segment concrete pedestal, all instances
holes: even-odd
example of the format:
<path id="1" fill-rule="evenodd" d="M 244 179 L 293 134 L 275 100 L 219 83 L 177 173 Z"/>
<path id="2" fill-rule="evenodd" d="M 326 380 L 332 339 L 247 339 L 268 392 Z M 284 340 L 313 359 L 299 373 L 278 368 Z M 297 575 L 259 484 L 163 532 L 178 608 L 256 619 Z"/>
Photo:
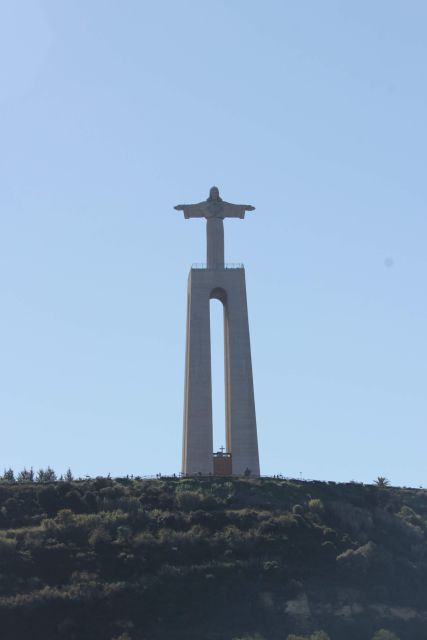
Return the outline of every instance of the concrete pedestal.
<path id="1" fill-rule="evenodd" d="M 203 474 L 213 474 L 212 386 L 211 379 L 210 307 L 210 299 L 219 299 L 224 306 L 226 434 L 226 451 L 232 454 L 232 475 L 243 475 L 248 469 L 255 477 L 260 474 L 251 357 L 244 268 L 227 269 L 223 268 L 193 269 L 189 273 L 188 288 L 187 331 L 182 470 L 184 475 Z"/>

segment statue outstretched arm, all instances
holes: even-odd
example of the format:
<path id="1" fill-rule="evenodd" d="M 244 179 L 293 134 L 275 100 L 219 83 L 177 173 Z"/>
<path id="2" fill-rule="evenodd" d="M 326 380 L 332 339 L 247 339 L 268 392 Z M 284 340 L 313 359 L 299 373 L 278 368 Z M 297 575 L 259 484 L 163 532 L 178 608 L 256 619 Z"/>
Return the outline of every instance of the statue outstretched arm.
<path id="1" fill-rule="evenodd" d="M 252 211 L 256 208 L 251 205 L 239 205 L 230 203 L 223 201 L 223 211 L 221 217 L 245 218 L 245 211 Z"/>
<path id="2" fill-rule="evenodd" d="M 184 204 L 176 205 L 174 208 L 179 211 L 184 211 L 184 218 L 195 218 L 206 217 L 207 213 L 206 208 L 206 202 L 203 202 L 195 204 L 188 204 L 190 205 Z"/>

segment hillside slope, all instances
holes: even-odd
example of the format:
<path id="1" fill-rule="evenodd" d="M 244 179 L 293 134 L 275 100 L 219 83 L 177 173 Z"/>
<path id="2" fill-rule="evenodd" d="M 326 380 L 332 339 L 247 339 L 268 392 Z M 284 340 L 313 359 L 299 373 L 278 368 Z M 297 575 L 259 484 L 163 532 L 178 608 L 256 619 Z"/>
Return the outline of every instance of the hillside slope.
<path id="1" fill-rule="evenodd" d="M 369 485 L 289 481 L 278 479 L 179 479 L 139 480 L 99 478 L 87 481 L 44 483 L 0 483 L 0 627 L 2 640 L 37 639 L 98 640 L 157 640 L 169 638 L 180 640 L 229 640 L 246 637 L 285 640 L 290 633 L 309 638 L 315 630 L 322 630 L 333 640 L 370 640 L 381 627 L 397 634 L 376 637 L 423 640 L 427 637 L 427 493 L 421 490 L 384 488 Z"/>

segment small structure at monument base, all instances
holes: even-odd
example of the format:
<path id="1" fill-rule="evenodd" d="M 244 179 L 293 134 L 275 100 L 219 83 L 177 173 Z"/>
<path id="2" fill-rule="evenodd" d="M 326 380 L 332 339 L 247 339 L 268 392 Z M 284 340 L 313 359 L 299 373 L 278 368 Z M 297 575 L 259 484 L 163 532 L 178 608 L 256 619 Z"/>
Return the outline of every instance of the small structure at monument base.
<path id="1" fill-rule="evenodd" d="M 225 452 L 223 446 L 219 451 L 213 454 L 213 474 L 216 476 L 232 476 L 232 454 Z"/>

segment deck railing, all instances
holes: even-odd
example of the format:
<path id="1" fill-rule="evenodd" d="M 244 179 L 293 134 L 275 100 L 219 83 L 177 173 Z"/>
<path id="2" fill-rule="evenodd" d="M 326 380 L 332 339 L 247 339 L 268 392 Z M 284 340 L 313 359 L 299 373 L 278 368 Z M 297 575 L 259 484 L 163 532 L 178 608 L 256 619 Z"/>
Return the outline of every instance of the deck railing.
<path id="1" fill-rule="evenodd" d="M 228 263 L 212 265 L 209 265 L 205 263 L 194 263 L 191 265 L 191 269 L 217 270 L 238 269 L 244 269 L 244 263 Z"/>

